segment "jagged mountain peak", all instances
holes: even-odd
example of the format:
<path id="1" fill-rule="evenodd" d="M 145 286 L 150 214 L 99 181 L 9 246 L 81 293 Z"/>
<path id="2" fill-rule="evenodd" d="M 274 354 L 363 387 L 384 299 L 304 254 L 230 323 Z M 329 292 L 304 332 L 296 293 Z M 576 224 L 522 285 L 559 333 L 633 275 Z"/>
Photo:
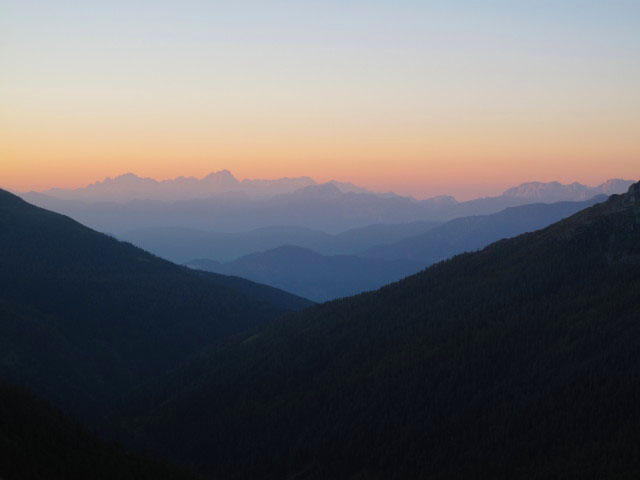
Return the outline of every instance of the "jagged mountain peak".
<path id="1" fill-rule="evenodd" d="M 610 179 L 595 188 L 601 193 L 608 194 L 612 194 L 619 193 L 629 186 L 634 181 L 618 178 Z"/>
<path id="2" fill-rule="evenodd" d="M 201 178 L 180 176 L 159 181 L 146 177 L 141 177 L 131 172 L 112 177 L 106 176 L 104 180 L 95 182 L 84 187 L 75 189 L 53 188 L 42 193 L 58 198 L 91 201 L 105 201 L 123 202 L 140 199 L 167 201 L 175 201 L 205 198 L 218 194 L 241 193 L 250 197 L 263 198 L 292 193 L 304 188 L 319 185 L 309 176 L 293 177 L 285 177 L 274 179 L 244 179 L 240 181 L 227 169 L 217 170 L 213 171 Z M 332 180 L 326 183 L 344 193 L 352 192 L 367 193 L 366 189 L 352 184 Z"/>
<path id="3" fill-rule="evenodd" d="M 213 185 L 227 187 L 232 187 L 236 186 L 240 183 L 233 175 L 229 170 L 226 169 L 210 173 L 201 179 L 201 182 L 205 183 L 209 185 Z"/>
<path id="4" fill-rule="evenodd" d="M 610 194 L 624 192 L 633 181 L 628 180 L 618 179 L 611 179 L 595 187 L 588 186 L 577 182 L 567 184 L 563 184 L 557 181 L 547 182 L 526 182 L 505 191 L 502 196 L 509 197 L 521 198 L 534 201 L 542 200 L 547 201 L 578 200 L 585 200 L 601 193 Z"/>
<path id="5" fill-rule="evenodd" d="M 157 183 L 157 181 L 149 177 L 142 177 L 135 174 L 131 172 L 126 172 L 128 173 L 121 174 L 113 178 L 108 176 L 101 182 L 95 182 L 94 185 L 108 183 L 129 182 L 143 181 L 148 182 Z"/>
<path id="6" fill-rule="evenodd" d="M 338 188 L 341 192 L 346 193 L 371 193 L 366 189 L 358 186 L 350 182 L 342 182 L 334 180 L 331 180 L 325 183 L 330 184 Z"/>
<path id="7" fill-rule="evenodd" d="M 342 190 L 336 185 L 332 183 L 328 182 L 321 184 L 311 185 L 298 190 L 294 193 L 301 195 L 305 195 L 309 194 L 319 196 L 338 196 L 343 194 Z"/>

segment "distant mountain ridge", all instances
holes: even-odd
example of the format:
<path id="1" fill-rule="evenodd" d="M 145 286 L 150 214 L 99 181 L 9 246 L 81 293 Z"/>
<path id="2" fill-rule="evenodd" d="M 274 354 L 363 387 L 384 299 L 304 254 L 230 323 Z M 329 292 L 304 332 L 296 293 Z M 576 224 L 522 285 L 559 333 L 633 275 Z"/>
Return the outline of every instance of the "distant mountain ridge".
<path id="1" fill-rule="evenodd" d="M 422 269 L 422 264 L 408 260 L 388 260 L 376 258 L 367 258 L 351 255 L 340 255 L 326 256 L 302 247 L 287 245 L 277 248 L 244 256 L 227 263 L 220 263 L 204 259 L 187 262 L 190 267 L 221 274 L 241 277 L 277 288 L 311 300 L 320 302 L 358 294 L 364 291 L 373 290 L 417 272 Z"/>
<path id="2" fill-rule="evenodd" d="M 323 301 L 348 296 L 377 288 L 417 272 L 434 263 L 464 252 L 480 249 L 498 240 L 540 229 L 609 198 L 605 195 L 600 195 L 581 202 L 558 202 L 550 204 L 538 203 L 508 208 L 495 214 L 458 218 L 437 226 L 421 224 L 417 225 L 409 224 L 396 226 L 397 233 L 406 235 L 398 241 L 385 242 L 368 248 L 364 247 L 367 233 L 373 238 L 382 239 L 385 231 L 379 226 L 351 230 L 343 234 L 326 238 L 308 238 L 298 235 L 297 239 L 311 243 L 316 240 L 318 246 L 337 246 L 344 237 L 355 236 L 362 248 L 351 255 L 326 256 L 298 246 L 288 245 L 247 255 L 225 263 L 203 259 L 186 262 L 188 266 L 208 271 L 237 276 L 276 287 L 316 301 Z M 211 252 L 215 254 L 215 245 L 224 246 L 224 242 L 217 242 L 212 238 Z M 411 229 L 405 227 L 419 228 L 423 230 L 413 235 L 409 233 Z M 230 244 L 242 242 L 242 237 L 237 237 L 237 241 L 229 240 Z M 185 245 L 183 251 L 196 251 Z M 152 243 L 151 235 L 147 234 L 147 242 Z M 253 237 L 259 236 L 254 230 Z"/>
<path id="3" fill-rule="evenodd" d="M 313 250 L 323 255 L 346 255 L 357 254 L 371 247 L 396 242 L 405 238 L 417 235 L 437 226 L 441 222 L 411 222 L 399 224 L 376 224 L 347 230 L 334 235 L 318 230 L 294 226 L 274 226 L 233 233 L 206 231 L 195 229 L 172 227 L 154 227 L 131 230 L 118 235 L 117 238 L 124 240 L 168 260 L 178 263 L 184 263 L 195 258 L 205 258 L 221 262 L 227 262 L 248 254 L 265 251 L 285 245 L 293 245 Z"/>
<path id="4" fill-rule="evenodd" d="M 276 195 L 290 193 L 306 187 L 318 185 L 316 181 L 307 176 L 290 178 L 286 177 L 271 180 L 261 179 L 245 179 L 240 181 L 227 169 L 209 173 L 201 179 L 193 177 L 179 177 L 160 181 L 145 177 L 140 177 L 132 173 L 127 173 L 113 178 L 107 177 L 102 181 L 98 181 L 82 188 L 70 189 L 52 188 L 41 193 L 59 198 L 90 201 L 108 201 L 123 202 L 133 200 L 157 200 L 170 202 L 174 201 L 194 199 L 226 194 L 245 195 L 249 197 L 271 197 Z M 332 180 L 326 183 L 341 192 L 372 193 L 366 189 L 349 183 Z"/>
<path id="5" fill-rule="evenodd" d="M 412 198 L 386 194 L 343 192 L 334 184 L 326 183 L 318 185 L 311 185 L 294 191 L 263 198 L 230 192 L 216 196 L 171 202 L 148 199 L 140 199 L 123 202 L 107 201 L 92 201 L 64 198 L 33 192 L 20 195 L 23 199 L 38 206 L 66 215 L 94 229 L 116 235 L 130 230 L 153 227 L 174 227 L 235 232 L 279 225 L 296 226 L 336 233 L 354 228 L 383 223 L 403 223 L 419 221 L 431 221 L 438 217 L 446 216 L 449 208 L 457 206 L 452 199 L 439 197 L 418 201 Z"/>
<path id="6" fill-rule="evenodd" d="M 324 185 L 324 193 L 334 192 L 347 193 L 377 193 L 351 183 L 331 180 L 321 185 L 309 176 L 293 177 L 284 177 L 276 179 L 244 179 L 240 181 L 227 169 L 212 172 L 201 178 L 180 176 L 172 179 L 158 180 L 129 173 L 95 182 L 85 187 L 73 189 L 52 188 L 40 193 L 60 198 L 91 201 L 110 201 L 123 202 L 138 199 L 174 201 L 201 198 L 228 193 L 242 194 L 252 197 L 270 197 L 275 195 L 291 193 L 306 187 Z M 634 181 L 616 178 L 593 187 L 576 182 L 567 185 L 556 181 L 548 182 L 526 182 L 505 191 L 500 196 L 547 202 L 585 200 L 598 194 L 623 193 Z M 458 203 L 453 196 L 443 195 L 435 198 L 448 205 Z M 388 196 L 397 194 L 390 192 L 381 195 Z"/>
<path id="7" fill-rule="evenodd" d="M 440 196 L 421 200 L 389 193 L 382 194 L 365 191 L 353 185 L 338 182 L 316 183 L 306 177 L 268 181 L 238 181 L 226 170 L 209 175 L 201 180 L 184 178 L 163 182 L 128 175 L 117 181 L 104 182 L 76 191 L 55 190 L 44 193 L 30 192 L 20 195 L 26 200 L 39 206 L 67 215 L 84 224 L 100 231 L 116 234 L 135 229 L 154 227 L 175 227 L 234 232 L 278 225 L 287 225 L 322 230 L 331 234 L 372 224 L 426 221 L 443 221 L 466 216 L 491 214 L 507 208 L 536 202 L 551 203 L 561 200 L 580 201 L 600 193 L 622 193 L 632 181 L 613 180 L 596 187 L 554 184 L 524 184 L 501 195 L 459 202 L 450 196 Z M 161 192 L 166 188 L 180 193 L 157 197 L 155 192 Z M 134 189 L 128 188 L 129 183 L 141 184 Z M 108 195 L 99 193 L 106 186 Z M 189 198 L 184 198 L 187 191 Z"/>
<path id="8" fill-rule="evenodd" d="M 528 200 L 549 202 L 550 201 L 579 201 L 586 200 L 600 194 L 610 195 L 625 192 L 634 181 L 620 179 L 611 179 L 599 185 L 594 187 L 587 186 L 576 182 L 564 185 L 557 181 L 545 183 L 539 182 L 528 182 L 504 191 L 503 196 L 523 198 Z"/>

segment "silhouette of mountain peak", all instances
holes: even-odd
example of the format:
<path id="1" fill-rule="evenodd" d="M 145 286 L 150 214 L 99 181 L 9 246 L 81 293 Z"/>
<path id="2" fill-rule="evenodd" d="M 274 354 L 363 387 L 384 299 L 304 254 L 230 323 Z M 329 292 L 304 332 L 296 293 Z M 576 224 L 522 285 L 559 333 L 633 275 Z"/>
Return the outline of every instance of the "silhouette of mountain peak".
<path id="1" fill-rule="evenodd" d="M 328 182 L 321 184 L 316 185 L 312 185 L 302 188 L 296 192 L 307 194 L 311 194 L 315 196 L 338 196 L 344 193 L 333 183 Z"/>
<path id="2" fill-rule="evenodd" d="M 202 180 L 208 183 L 227 184 L 232 184 L 234 185 L 239 183 L 238 181 L 229 170 L 225 169 L 216 172 L 212 172 L 203 178 Z"/>
<path id="3" fill-rule="evenodd" d="M 92 184 L 89 186 L 112 185 L 125 185 L 123 184 L 131 185 L 135 185 L 143 183 L 154 183 L 152 184 L 158 183 L 154 179 L 146 177 L 141 177 L 131 172 L 128 172 L 112 178 L 108 176 L 101 182 L 99 181 Z"/>
<path id="4" fill-rule="evenodd" d="M 640 182 L 637 182 L 630 185 L 626 193 L 621 194 L 617 195 L 611 195 L 606 203 L 614 205 L 619 204 L 627 205 L 640 206 L 635 204 L 640 204 Z"/>
<path id="5" fill-rule="evenodd" d="M 548 200 L 552 201 L 571 200 L 585 200 L 601 193 L 608 194 L 623 192 L 633 182 L 628 180 L 618 179 L 612 179 L 596 187 L 589 186 L 576 182 L 565 184 L 556 181 L 544 183 L 542 182 L 528 182 L 506 190 L 503 194 L 504 197 L 520 198 L 527 200 Z"/>

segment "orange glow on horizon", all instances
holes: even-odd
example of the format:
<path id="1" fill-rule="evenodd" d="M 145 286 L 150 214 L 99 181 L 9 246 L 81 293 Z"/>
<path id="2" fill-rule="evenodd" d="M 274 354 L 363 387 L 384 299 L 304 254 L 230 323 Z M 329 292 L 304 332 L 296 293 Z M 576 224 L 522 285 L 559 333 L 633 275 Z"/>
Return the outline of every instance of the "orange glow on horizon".
<path id="1" fill-rule="evenodd" d="M 527 130 L 526 123 L 477 123 L 469 122 L 452 125 L 438 124 L 411 127 L 390 123 L 355 127 L 346 125 L 340 130 L 318 123 L 304 128 L 290 124 L 272 125 L 268 130 L 260 124 L 243 130 L 232 124 L 213 133 L 193 125 L 172 127 L 169 123 L 142 127 L 125 123 L 102 125 L 59 124 L 43 122 L 32 127 L 13 125 L 13 130 L 6 129 L 0 152 L 0 186 L 19 191 L 47 189 L 53 187 L 74 188 L 129 172 L 159 180 L 181 176 L 202 177 L 213 171 L 228 169 L 239 179 L 309 176 L 320 182 L 331 180 L 347 181 L 378 191 L 393 191 L 422 198 L 440 194 L 451 194 L 460 199 L 499 193 L 506 188 L 527 181 L 545 181 L 578 182 L 593 185 L 610 178 L 638 179 L 640 169 L 640 151 L 633 122 L 616 125 L 615 133 L 596 122 L 589 125 L 561 125 L 557 129 L 541 128 L 534 132 Z"/>
<path id="2" fill-rule="evenodd" d="M 640 82 L 638 5 L 590 1 L 578 8 L 570 2 L 543 2 L 532 6 L 508 1 L 480 7 L 449 2 L 216 2 L 194 2 L 188 9 L 180 2 L 154 2 L 116 2 L 14 2 L 3 10 L 0 91 L 0 186 L 19 191 L 81 186 L 128 172 L 157 179 L 203 175 L 225 168 L 241 179 L 309 176 L 320 182 L 332 179 L 352 182 L 372 189 L 424 197 L 448 192 L 460 199 L 490 194 L 526 181 L 576 181 L 592 185 L 614 177 L 637 179 L 640 171 Z"/>

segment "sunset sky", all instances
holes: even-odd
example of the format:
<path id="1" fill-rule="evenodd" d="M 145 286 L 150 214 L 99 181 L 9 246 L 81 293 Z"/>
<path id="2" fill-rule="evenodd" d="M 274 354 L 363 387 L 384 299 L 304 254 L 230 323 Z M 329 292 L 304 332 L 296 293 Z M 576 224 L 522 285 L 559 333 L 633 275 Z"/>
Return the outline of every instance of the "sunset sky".
<path id="1" fill-rule="evenodd" d="M 161 179 L 180 175 L 200 177 L 214 170 L 229 169 L 240 179 L 308 175 L 320 181 L 335 179 L 422 197 L 449 192 L 461 199 L 494 193 L 529 180 L 598 183 L 613 177 L 640 178 L 640 1 L 513 1 L 306 0 L 162 1 L 58 1 L 0 0 L 0 186 L 18 190 L 42 189 L 54 186 L 76 187 L 126 172 Z"/>

